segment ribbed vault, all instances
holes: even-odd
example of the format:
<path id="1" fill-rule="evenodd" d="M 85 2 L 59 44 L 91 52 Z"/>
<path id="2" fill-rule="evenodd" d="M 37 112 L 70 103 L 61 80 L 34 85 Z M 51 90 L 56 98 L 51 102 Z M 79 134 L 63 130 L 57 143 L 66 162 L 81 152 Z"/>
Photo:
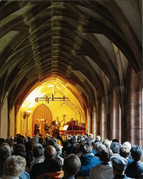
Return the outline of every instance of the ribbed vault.
<path id="1" fill-rule="evenodd" d="M 108 102 L 107 98 L 110 94 L 111 90 L 115 89 L 120 104 L 123 104 L 123 93 L 126 89 L 131 67 L 135 70 L 141 82 L 142 74 L 142 69 L 141 38 L 142 34 L 141 17 L 141 1 L 128 0 L 124 1 L 113 0 L 109 1 L 56 1 L 53 0 L 49 1 L 5 1 L 1 2 L 0 14 L 0 39 L 1 43 L 0 56 L 0 91 L 1 105 L 8 94 L 10 108 L 16 104 L 21 104 L 25 96 L 32 86 L 48 77 L 53 79 L 61 78 L 77 87 L 81 94 L 87 106 L 88 107 L 95 103 L 96 100 L 101 97 L 105 98 L 105 102 Z"/>

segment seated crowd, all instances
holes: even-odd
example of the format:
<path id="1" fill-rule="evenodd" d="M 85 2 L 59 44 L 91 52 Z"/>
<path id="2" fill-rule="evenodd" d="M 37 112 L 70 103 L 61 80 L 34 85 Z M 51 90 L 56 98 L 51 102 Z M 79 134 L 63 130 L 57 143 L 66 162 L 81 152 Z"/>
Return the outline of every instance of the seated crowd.
<path id="1" fill-rule="evenodd" d="M 121 145 L 117 139 L 110 141 L 106 138 L 103 142 L 100 136 L 97 136 L 95 140 L 91 135 L 82 135 L 67 136 L 66 140 L 63 140 L 62 144 L 59 144 L 59 142 L 56 138 L 48 136 L 44 139 L 40 136 L 36 136 L 33 138 L 28 137 L 26 138 L 18 133 L 15 138 L 11 137 L 5 140 L 2 138 L 0 138 L 0 178 L 3 179 L 47 179 L 61 179 L 59 178 L 68 179 L 75 179 L 73 178 L 82 179 L 100 179 L 133 178 L 137 179 L 143 177 L 143 161 L 142 163 L 143 152 L 141 147 L 137 145 L 131 146 L 130 142 L 125 142 Z"/>

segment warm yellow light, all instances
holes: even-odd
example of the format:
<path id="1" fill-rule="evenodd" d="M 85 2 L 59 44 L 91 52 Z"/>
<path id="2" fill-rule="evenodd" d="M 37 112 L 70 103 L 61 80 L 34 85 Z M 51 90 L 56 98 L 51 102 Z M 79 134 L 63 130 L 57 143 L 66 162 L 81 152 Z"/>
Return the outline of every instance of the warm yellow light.
<path id="1" fill-rule="evenodd" d="M 40 91 L 43 89 L 43 85 L 39 87 L 38 87 L 29 94 L 23 103 L 21 107 L 24 108 L 27 106 L 30 108 L 32 108 L 35 104 L 35 98 L 40 97 L 42 97 L 46 94 Z"/>
<path id="2" fill-rule="evenodd" d="M 26 98 L 21 107 L 18 114 L 18 119 L 16 120 L 20 122 L 17 123 L 17 131 L 19 134 L 22 130 L 22 135 L 28 135 L 24 132 L 26 131 L 27 133 L 27 129 L 24 127 L 22 127 L 24 124 L 24 126 L 28 125 L 28 130 L 28 134 L 32 135 L 33 126 L 34 115 L 37 108 L 41 105 L 45 105 L 50 111 L 52 116 L 52 120 L 54 120 L 58 117 L 59 121 L 61 122 L 61 126 L 67 122 L 68 122 L 73 118 L 77 120 L 79 120 L 79 122 L 84 123 L 85 121 L 85 113 L 83 109 L 83 104 L 84 102 L 80 94 L 76 88 L 72 85 L 67 82 L 57 79 L 55 80 L 46 80 L 42 83 L 43 82 L 40 82 L 38 87 L 36 87 L 37 85 L 30 90 L 29 94 Z M 27 123 L 26 124 L 26 120 L 23 122 L 21 127 L 20 126 L 22 121 L 24 112 L 27 112 L 29 115 Z M 44 121 L 46 118 L 41 117 L 40 120 Z M 63 117 L 64 114 L 67 117 Z"/>

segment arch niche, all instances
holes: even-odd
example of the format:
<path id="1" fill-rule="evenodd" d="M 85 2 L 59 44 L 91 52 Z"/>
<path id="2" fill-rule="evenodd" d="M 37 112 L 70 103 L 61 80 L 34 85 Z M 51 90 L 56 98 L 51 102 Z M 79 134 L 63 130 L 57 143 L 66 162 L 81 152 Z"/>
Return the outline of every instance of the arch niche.
<path id="1" fill-rule="evenodd" d="M 45 120 L 47 124 L 50 125 L 52 121 L 52 114 L 49 108 L 44 104 L 40 104 L 34 111 L 32 117 L 32 127 L 33 125 L 32 130 L 32 136 L 34 136 L 34 127 L 37 122 L 38 121 L 40 128 L 40 132 L 44 137 L 44 126 Z"/>

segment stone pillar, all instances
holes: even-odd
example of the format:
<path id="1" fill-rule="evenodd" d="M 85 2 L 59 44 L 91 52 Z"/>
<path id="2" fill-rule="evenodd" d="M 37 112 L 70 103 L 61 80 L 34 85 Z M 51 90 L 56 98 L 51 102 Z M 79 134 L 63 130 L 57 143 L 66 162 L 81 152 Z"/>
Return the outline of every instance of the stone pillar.
<path id="1" fill-rule="evenodd" d="M 6 97 L 3 103 L 3 105 L 1 111 L 1 115 L 0 113 L 1 117 L 1 122 L 0 120 L 1 125 L 0 123 L 1 128 L 0 133 L 0 137 L 6 139 L 8 136 L 8 101 Z"/>
<path id="2" fill-rule="evenodd" d="M 101 108 L 100 112 L 101 110 L 100 118 L 100 134 L 102 138 L 103 141 L 106 137 L 107 139 L 107 121 L 106 110 L 105 105 L 102 101 Z"/>
<path id="3" fill-rule="evenodd" d="M 115 91 L 113 89 L 113 99 L 112 103 L 113 101 L 112 110 L 111 120 L 110 123 L 111 139 L 115 139 L 115 138 L 119 140 L 120 140 L 121 136 L 121 110 L 119 104 L 117 95 Z"/>
<path id="4" fill-rule="evenodd" d="M 139 98 L 139 145 L 142 146 L 143 149 L 143 90 L 140 85 Z"/>
<path id="5" fill-rule="evenodd" d="M 10 112 L 9 115 L 10 113 L 9 118 L 9 136 L 15 136 L 15 107 L 13 107 L 10 111 Z"/>
<path id="6" fill-rule="evenodd" d="M 96 126 L 96 110 L 94 105 L 92 115 L 92 132 L 94 139 L 97 135 Z"/>
<path id="7" fill-rule="evenodd" d="M 100 120 L 101 110 L 100 105 L 101 107 L 101 103 L 98 99 L 98 102 L 96 102 L 96 135 L 101 135 L 100 132 Z"/>
<path id="8" fill-rule="evenodd" d="M 129 113 L 127 118 L 128 122 L 128 130 L 130 133 L 129 138 L 131 143 L 139 145 L 139 143 L 142 141 L 139 139 L 143 138 L 141 137 L 142 129 L 142 120 L 140 104 L 141 106 L 142 102 L 140 101 L 141 93 L 139 87 L 140 86 L 138 77 L 135 71 L 133 69 L 131 70 L 130 85 L 129 97 L 128 104 L 128 113 Z"/>
<path id="9" fill-rule="evenodd" d="M 90 108 L 87 108 L 87 124 L 86 125 L 87 133 L 88 135 L 91 131 L 90 132 L 91 125 L 90 112 Z"/>

